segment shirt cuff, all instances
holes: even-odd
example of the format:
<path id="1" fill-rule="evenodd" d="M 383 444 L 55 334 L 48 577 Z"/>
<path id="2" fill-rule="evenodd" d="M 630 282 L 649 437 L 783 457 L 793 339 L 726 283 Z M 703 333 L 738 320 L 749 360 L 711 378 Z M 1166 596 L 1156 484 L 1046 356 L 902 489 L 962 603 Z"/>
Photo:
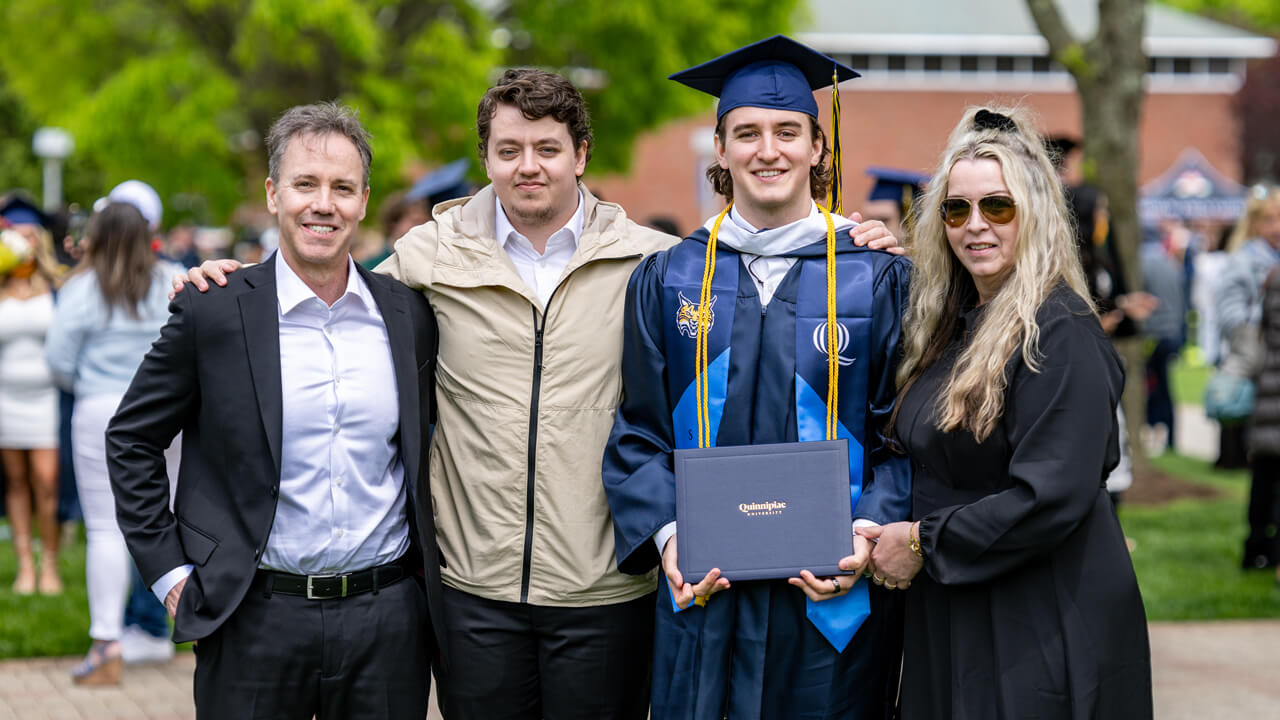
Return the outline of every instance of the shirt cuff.
<path id="1" fill-rule="evenodd" d="M 878 527 L 881 525 L 874 521 L 864 518 L 858 518 L 854 520 L 853 519 L 852 528 L 856 535 L 856 530 L 861 527 Z"/>
<path id="2" fill-rule="evenodd" d="M 663 554 L 667 541 L 676 534 L 677 523 L 674 521 L 668 523 L 661 528 L 654 534 L 653 539 L 657 546 L 660 557 Z"/>
<path id="3" fill-rule="evenodd" d="M 184 564 L 184 565 L 173 569 L 162 576 L 150 587 L 153 593 L 163 605 L 169 593 L 176 585 L 184 579 L 190 576 L 194 568 L 193 564 Z"/>

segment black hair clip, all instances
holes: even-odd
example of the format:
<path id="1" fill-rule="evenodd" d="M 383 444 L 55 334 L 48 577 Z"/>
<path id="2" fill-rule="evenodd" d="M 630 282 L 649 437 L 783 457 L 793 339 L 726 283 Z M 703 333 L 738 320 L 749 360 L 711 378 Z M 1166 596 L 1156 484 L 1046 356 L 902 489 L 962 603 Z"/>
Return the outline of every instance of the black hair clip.
<path id="1" fill-rule="evenodd" d="M 1017 127 L 1013 120 L 1005 115 L 984 109 L 980 109 L 976 114 L 974 118 L 974 128 L 981 130 L 992 130 L 1016 132 Z"/>

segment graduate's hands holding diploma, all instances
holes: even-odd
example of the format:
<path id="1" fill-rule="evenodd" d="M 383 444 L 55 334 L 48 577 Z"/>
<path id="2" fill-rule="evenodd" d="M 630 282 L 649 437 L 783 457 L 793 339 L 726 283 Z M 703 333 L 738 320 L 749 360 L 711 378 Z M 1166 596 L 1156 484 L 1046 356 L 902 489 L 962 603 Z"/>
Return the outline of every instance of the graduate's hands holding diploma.
<path id="1" fill-rule="evenodd" d="M 661 562 L 672 595 L 678 608 L 685 609 L 698 598 L 704 598 L 699 604 L 705 604 L 705 599 L 716 592 L 727 589 L 731 586 L 727 579 L 720 577 L 720 569 L 712 568 L 703 579 L 695 584 L 686 583 L 678 568 L 676 535 L 673 534 L 664 546 Z"/>
<path id="2" fill-rule="evenodd" d="M 843 558 L 840 562 L 841 569 L 854 572 L 853 575 L 843 576 L 817 577 L 807 570 L 802 570 L 799 578 L 789 578 L 788 583 L 801 589 L 813 602 L 820 602 L 844 595 L 859 581 L 863 569 L 869 561 L 872 547 L 872 542 L 855 534 L 852 539 L 854 554 Z"/>

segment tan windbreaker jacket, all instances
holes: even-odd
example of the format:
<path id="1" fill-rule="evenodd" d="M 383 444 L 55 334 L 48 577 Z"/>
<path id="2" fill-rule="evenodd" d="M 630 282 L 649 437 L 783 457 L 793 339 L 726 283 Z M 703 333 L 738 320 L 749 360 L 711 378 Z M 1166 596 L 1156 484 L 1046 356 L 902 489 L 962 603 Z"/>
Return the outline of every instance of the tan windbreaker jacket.
<path id="1" fill-rule="evenodd" d="M 655 589 L 656 575 L 626 576 L 617 570 L 612 524 L 601 480 L 601 459 L 621 397 L 621 361 L 625 291 L 629 276 L 642 257 L 675 244 L 678 239 L 630 222 L 620 206 L 596 200 L 583 186 L 584 228 L 577 248 L 545 308 L 525 284 L 495 236 L 495 193 L 490 185 L 472 197 L 436 205 L 432 221 L 411 230 L 395 244 L 395 253 L 376 269 L 426 293 L 438 320 L 437 419 L 430 449 L 430 483 L 445 586 L 494 600 L 571 607 L 611 604 L 637 598 Z"/>

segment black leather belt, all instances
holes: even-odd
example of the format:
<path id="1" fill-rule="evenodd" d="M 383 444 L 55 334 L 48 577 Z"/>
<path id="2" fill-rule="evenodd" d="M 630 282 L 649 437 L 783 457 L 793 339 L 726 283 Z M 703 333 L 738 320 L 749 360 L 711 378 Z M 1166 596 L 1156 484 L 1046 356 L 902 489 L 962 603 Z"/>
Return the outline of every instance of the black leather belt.
<path id="1" fill-rule="evenodd" d="M 305 597 L 313 600 L 336 599 L 379 590 L 408 577 L 409 573 L 402 559 L 392 563 L 350 573 L 315 575 L 300 575 L 264 569 L 257 570 L 252 588 L 268 596 L 273 593 Z"/>

